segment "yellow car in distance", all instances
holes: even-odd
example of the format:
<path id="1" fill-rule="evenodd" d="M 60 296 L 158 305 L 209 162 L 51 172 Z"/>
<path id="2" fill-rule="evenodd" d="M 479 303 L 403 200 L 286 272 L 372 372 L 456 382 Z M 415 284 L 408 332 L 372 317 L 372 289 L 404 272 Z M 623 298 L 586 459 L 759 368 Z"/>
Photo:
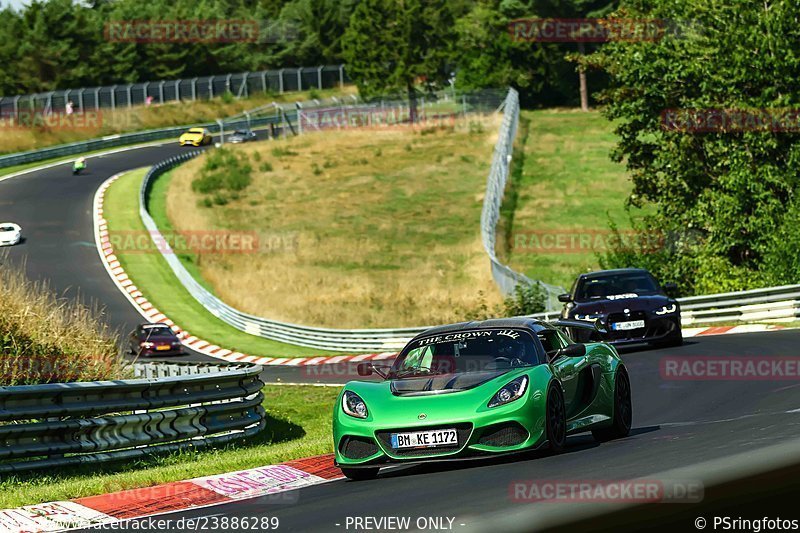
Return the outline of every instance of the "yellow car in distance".
<path id="1" fill-rule="evenodd" d="M 190 129 L 179 137 L 179 142 L 181 146 L 188 146 L 186 145 L 197 146 L 206 145 L 212 143 L 212 136 L 205 128 L 193 128 Z"/>

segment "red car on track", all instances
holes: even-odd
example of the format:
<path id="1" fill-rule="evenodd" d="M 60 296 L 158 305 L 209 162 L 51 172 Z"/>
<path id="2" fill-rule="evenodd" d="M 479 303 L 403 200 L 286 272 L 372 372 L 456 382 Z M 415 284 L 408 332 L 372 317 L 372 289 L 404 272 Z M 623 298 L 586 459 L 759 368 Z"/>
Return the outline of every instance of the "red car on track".
<path id="1" fill-rule="evenodd" d="M 180 355 L 184 353 L 182 344 L 180 340 L 173 330 L 168 325 L 161 323 L 149 323 L 145 324 L 140 324 L 130 335 L 129 339 L 130 345 L 129 349 L 130 353 L 140 356 L 169 355 Z"/>

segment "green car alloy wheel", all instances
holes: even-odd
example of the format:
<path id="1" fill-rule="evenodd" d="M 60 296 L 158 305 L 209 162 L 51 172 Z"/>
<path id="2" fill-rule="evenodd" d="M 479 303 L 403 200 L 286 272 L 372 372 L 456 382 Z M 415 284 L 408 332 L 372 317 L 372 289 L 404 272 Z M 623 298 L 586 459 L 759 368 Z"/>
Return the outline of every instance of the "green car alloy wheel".
<path id="1" fill-rule="evenodd" d="M 626 436 L 630 432 L 632 416 L 630 379 L 615 348 L 602 342 L 574 343 L 567 331 L 571 328 L 596 328 L 587 322 L 561 321 L 554 324 L 530 319 L 518 318 L 470 322 L 432 328 L 412 339 L 391 365 L 383 367 L 364 362 L 358 367 L 361 375 L 379 374 L 383 381 L 352 381 L 345 386 L 333 410 L 333 429 L 336 463 L 350 480 L 374 479 L 381 466 L 485 457 L 537 449 L 547 445 L 554 453 L 564 450 L 567 435 L 591 431 L 599 441 Z"/>

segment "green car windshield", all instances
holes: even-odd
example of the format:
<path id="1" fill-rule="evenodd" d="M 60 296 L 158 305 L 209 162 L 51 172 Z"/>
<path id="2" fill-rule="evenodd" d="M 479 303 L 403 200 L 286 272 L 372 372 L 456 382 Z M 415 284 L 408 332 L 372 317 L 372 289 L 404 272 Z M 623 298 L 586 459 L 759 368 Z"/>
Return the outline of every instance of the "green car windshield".
<path id="1" fill-rule="evenodd" d="M 528 331 L 512 329 L 487 329 L 462 331 L 427 337 L 415 341 L 402 352 L 393 365 L 391 374 L 393 378 L 414 377 L 421 375 L 480 372 L 493 371 L 540 364 L 539 351 L 534 340 Z"/>

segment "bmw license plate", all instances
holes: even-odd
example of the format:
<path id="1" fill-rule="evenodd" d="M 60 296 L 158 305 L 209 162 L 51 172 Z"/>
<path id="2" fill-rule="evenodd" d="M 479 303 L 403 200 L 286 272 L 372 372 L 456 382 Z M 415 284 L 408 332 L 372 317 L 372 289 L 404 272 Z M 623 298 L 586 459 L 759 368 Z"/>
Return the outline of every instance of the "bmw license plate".
<path id="1" fill-rule="evenodd" d="M 171 347 L 168 345 L 160 345 L 156 346 L 156 348 L 157 351 L 165 351 L 170 350 Z"/>
<path id="2" fill-rule="evenodd" d="M 612 324 L 612 330 L 630 330 L 642 328 L 645 326 L 644 320 L 636 320 L 634 321 L 618 322 Z"/>
<path id="3" fill-rule="evenodd" d="M 457 445 L 457 434 L 456 429 L 443 429 L 441 430 L 433 430 L 404 433 L 393 433 L 390 435 L 391 439 L 391 447 L 395 449 L 425 447 L 452 446 Z"/>

